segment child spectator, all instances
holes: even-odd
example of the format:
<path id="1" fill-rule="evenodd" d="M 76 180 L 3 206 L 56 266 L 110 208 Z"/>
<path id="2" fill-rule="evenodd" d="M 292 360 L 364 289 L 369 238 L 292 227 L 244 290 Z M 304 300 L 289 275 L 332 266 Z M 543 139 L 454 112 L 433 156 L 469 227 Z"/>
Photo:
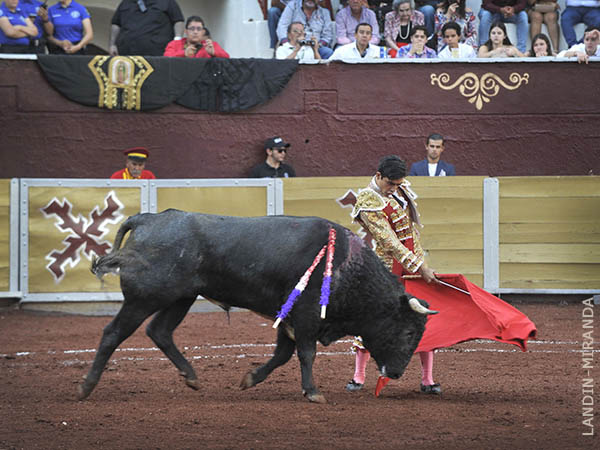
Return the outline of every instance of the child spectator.
<path id="1" fill-rule="evenodd" d="M 411 38 L 411 44 L 401 47 L 395 58 L 436 58 L 436 51 L 426 46 L 427 40 L 427 30 L 425 26 L 416 26 L 411 29 L 410 40 Z"/>
<path id="2" fill-rule="evenodd" d="M 489 35 L 492 24 L 499 21 L 505 23 L 514 23 L 517 27 L 517 48 L 523 54 L 527 49 L 528 27 L 528 17 L 525 11 L 527 4 L 527 0 L 483 0 L 479 13 L 479 39 L 480 45 Z"/>
<path id="3" fill-rule="evenodd" d="M 445 45 L 438 55 L 438 58 L 442 59 L 465 58 L 475 58 L 478 56 L 472 46 L 459 42 L 460 38 L 461 26 L 455 22 L 446 22 L 442 28 L 441 32 L 444 37 Z"/>
<path id="4" fill-rule="evenodd" d="M 532 38 L 531 43 L 531 47 L 525 56 L 531 57 L 535 57 L 556 56 L 556 53 L 554 53 L 548 36 L 542 33 L 539 33 Z"/>
<path id="5" fill-rule="evenodd" d="M 482 58 L 522 57 L 526 56 L 515 47 L 512 44 L 506 33 L 506 28 L 504 22 L 499 21 L 492 24 L 489 33 L 489 38 L 479 49 L 478 56 Z"/>

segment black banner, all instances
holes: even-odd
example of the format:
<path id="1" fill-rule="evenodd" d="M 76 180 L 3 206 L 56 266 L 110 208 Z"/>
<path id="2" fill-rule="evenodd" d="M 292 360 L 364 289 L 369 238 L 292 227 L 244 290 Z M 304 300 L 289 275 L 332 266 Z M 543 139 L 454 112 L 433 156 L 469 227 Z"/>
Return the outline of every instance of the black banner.
<path id="1" fill-rule="evenodd" d="M 174 102 L 192 109 L 215 112 L 231 112 L 245 110 L 265 102 L 279 93 L 286 85 L 297 69 L 298 60 L 246 59 L 225 59 L 219 58 L 203 59 L 127 56 L 38 55 L 38 62 L 50 84 L 69 99 L 85 105 L 118 110 L 150 110 L 160 108 Z"/>

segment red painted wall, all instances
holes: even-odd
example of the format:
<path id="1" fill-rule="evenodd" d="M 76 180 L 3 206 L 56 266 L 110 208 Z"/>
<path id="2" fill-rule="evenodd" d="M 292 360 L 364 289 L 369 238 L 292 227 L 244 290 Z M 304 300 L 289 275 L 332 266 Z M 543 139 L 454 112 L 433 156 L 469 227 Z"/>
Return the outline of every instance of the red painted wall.
<path id="1" fill-rule="evenodd" d="M 282 93 L 267 103 L 248 111 L 232 114 L 212 114 L 193 111 L 174 105 L 152 112 L 111 111 L 82 106 L 64 98 L 48 84 L 35 61 L 0 60 L 0 177 L 103 178 L 124 166 L 123 148 L 142 145 L 150 148 L 151 156 L 147 166 L 160 178 L 214 178 L 246 176 L 251 167 L 265 158 L 261 143 L 269 136 L 280 135 L 293 144 L 288 159 L 300 176 L 354 176 L 372 174 L 381 155 L 397 153 L 411 163 L 424 158 L 424 140 L 429 133 L 438 132 L 447 137 L 444 159 L 454 164 L 459 175 L 583 175 L 591 172 L 600 174 L 600 62 L 584 65 L 568 62 L 516 63 L 350 64 L 302 65 Z M 443 89 L 431 81 L 431 75 L 449 74 L 448 86 L 471 72 L 476 84 L 484 82 L 484 75 L 491 73 L 509 87 L 511 73 L 528 74 L 528 82 L 513 90 L 506 89 L 500 82 L 488 81 L 488 100 L 479 111 L 460 91 L 460 84 L 452 89 Z M 497 95 L 492 96 L 494 85 L 498 87 Z"/>

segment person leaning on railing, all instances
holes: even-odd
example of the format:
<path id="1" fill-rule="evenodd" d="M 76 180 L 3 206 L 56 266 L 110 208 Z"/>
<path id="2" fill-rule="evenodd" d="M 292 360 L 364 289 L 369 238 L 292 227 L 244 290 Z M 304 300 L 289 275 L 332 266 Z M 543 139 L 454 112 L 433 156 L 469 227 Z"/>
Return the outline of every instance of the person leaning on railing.
<path id="1" fill-rule="evenodd" d="M 600 27 L 589 26 L 584 33 L 584 42 L 573 46 L 567 50 L 559 53 L 558 57 L 577 57 L 579 63 L 588 63 L 590 57 L 600 57 Z"/>
<path id="2" fill-rule="evenodd" d="M 543 33 L 540 33 L 532 37 L 531 42 L 531 47 L 525 56 L 532 57 L 543 57 L 550 56 L 548 57 L 556 56 L 556 53 L 554 52 L 548 36 Z"/>
<path id="3" fill-rule="evenodd" d="M 525 55 L 518 50 L 511 42 L 507 35 L 505 24 L 500 21 L 493 23 L 490 28 L 489 35 L 489 39 L 482 45 L 480 47 L 478 51 L 478 57 L 483 58 L 492 58 L 515 57 L 524 57 Z"/>

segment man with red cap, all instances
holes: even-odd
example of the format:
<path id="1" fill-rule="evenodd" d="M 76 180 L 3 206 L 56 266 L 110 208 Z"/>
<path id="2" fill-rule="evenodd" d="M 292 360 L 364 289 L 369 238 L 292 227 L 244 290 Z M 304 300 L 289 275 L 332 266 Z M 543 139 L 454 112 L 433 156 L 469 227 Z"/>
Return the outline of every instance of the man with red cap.
<path id="1" fill-rule="evenodd" d="M 123 169 L 118 171 L 111 175 L 110 179 L 156 179 L 156 176 L 150 170 L 144 170 L 146 161 L 149 155 L 149 153 L 147 149 L 143 147 L 135 147 L 123 151 L 126 156 L 126 167 Z"/>

